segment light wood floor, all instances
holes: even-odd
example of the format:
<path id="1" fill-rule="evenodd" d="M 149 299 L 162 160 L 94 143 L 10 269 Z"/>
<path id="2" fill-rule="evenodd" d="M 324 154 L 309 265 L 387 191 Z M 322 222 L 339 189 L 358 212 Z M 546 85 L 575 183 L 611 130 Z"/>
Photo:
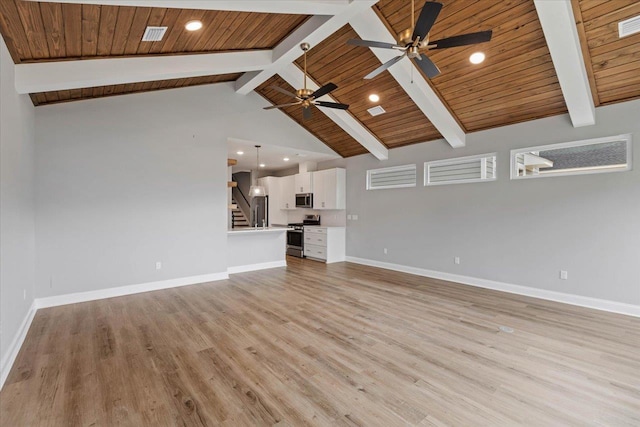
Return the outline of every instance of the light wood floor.
<path id="1" fill-rule="evenodd" d="M 42 310 L 38 312 L 5 387 L 0 394 L 1 426 L 226 425 L 352 425 L 375 426 L 416 425 L 494 426 L 503 425 L 573 425 L 640 426 L 640 319 L 616 315 L 345 263 L 330 265 L 292 259 L 288 268 L 234 275 L 231 280 Z M 515 329 L 512 333 L 500 331 L 500 325 Z"/>

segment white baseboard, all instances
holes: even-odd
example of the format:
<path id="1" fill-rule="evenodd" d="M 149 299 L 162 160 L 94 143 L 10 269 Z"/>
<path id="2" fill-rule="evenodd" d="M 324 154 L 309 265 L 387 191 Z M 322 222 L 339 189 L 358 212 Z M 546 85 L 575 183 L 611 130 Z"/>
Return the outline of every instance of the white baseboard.
<path id="1" fill-rule="evenodd" d="M 140 284 L 110 288 L 93 291 L 83 292 L 35 299 L 35 304 L 38 309 L 78 303 L 102 299 L 122 296 L 152 291 L 172 288 L 197 284 L 228 279 L 228 273 L 215 273 L 203 275 L 194 276 Z"/>
<path id="2" fill-rule="evenodd" d="M 13 339 L 9 347 L 7 352 L 0 363 L 0 390 L 1 390 L 6 380 L 25 339 L 30 326 L 37 311 L 37 307 L 35 301 L 34 301 Z"/>
<path id="3" fill-rule="evenodd" d="M 246 265 L 233 267 L 228 267 L 228 274 L 234 274 L 253 271 L 275 268 L 282 267 L 286 267 L 287 265 L 286 260 L 280 260 L 282 261 L 277 261 Z"/>
<path id="4" fill-rule="evenodd" d="M 386 269 L 426 277 L 449 281 L 472 286 L 501 291 L 521 295 L 558 302 L 637 317 L 640 317 L 640 306 L 607 300 L 534 288 L 467 276 L 418 268 L 373 260 L 347 256 L 345 261 L 354 263 Z"/>

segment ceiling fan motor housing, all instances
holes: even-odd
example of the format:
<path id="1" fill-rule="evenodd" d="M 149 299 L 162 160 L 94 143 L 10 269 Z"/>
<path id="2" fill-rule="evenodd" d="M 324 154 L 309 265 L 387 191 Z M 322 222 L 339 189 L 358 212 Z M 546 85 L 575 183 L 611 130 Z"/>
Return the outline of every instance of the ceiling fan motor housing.
<path id="1" fill-rule="evenodd" d="M 309 98 L 314 92 L 313 90 L 309 89 L 299 89 L 297 90 L 296 91 L 296 95 L 298 98 L 305 99 Z"/>
<path id="2" fill-rule="evenodd" d="M 408 47 L 414 44 L 413 36 L 414 28 L 409 28 L 400 33 L 397 38 L 398 40 L 398 45 Z M 425 39 L 419 41 L 416 47 L 419 49 L 426 48 L 428 44 L 429 38 L 428 34 Z"/>

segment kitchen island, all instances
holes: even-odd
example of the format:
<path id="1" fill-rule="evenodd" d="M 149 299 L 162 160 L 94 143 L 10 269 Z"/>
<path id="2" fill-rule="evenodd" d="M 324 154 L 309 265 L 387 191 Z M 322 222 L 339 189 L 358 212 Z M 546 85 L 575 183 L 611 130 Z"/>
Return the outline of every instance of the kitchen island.
<path id="1" fill-rule="evenodd" d="M 245 227 L 232 229 L 228 231 L 227 245 L 228 269 L 229 274 L 286 266 L 286 227 L 271 227 L 261 228 Z"/>

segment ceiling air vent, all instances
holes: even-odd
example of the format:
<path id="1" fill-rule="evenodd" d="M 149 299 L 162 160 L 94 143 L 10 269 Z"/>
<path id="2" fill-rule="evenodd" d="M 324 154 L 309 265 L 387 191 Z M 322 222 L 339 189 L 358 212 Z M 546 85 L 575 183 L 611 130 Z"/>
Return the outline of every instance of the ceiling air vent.
<path id="1" fill-rule="evenodd" d="M 380 106 L 376 106 L 366 110 L 373 116 L 377 116 L 385 113 L 387 111 Z"/>
<path id="2" fill-rule="evenodd" d="M 146 29 L 142 39 L 143 42 L 154 42 L 161 41 L 167 31 L 168 27 L 154 27 L 149 26 Z"/>
<path id="3" fill-rule="evenodd" d="M 620 38 L 634 34 L 640 32 L 640 15 L 635 17 L 634 17 L 618 23 L 619 35 Z"/>

